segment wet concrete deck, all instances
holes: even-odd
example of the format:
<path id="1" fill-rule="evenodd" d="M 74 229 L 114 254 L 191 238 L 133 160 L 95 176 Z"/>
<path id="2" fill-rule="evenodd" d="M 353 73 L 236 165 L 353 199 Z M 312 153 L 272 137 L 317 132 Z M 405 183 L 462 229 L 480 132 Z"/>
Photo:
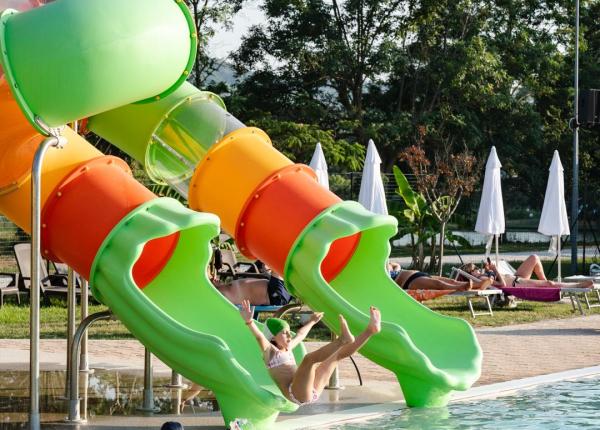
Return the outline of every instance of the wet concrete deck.
<path id="1" fill-rule="evenodd" d="M 484 352 L 484 362 L 482 374 L 477 386 L 580 368 L 600 365 L 600 314 L 561 320 L 551 320 L 512 326 L 476 329 L 477 335 Z M 340 365 L 340 380 L 345 389 L 326 391 L 317 404 L 302 408 L 294 414 L 281 416 L 280 420 L 305 417 L 342 410 L 348 411 L 358 407 L 401 400 L 400 390 L 393 374 L 358 355 L 356 360 L 364 381 L 364 386 L 359 387 L 355 370 L 348 359 Z M 179 421 L 188 428 L 222 428 L 223 421 L 217 412 L 200 412 L 198 407 L 186 406 L 182 415 L 138 416 L 95 416 L 85 428 L 159 428 L 164 421 L 173 420 Z M 89 344 L 89 361 L 92 368 L 136 374 L 141 377 L 143 366 L 143 347 L 135 340 L 92 340 Z M 28 368 L 29 352 L 27 340 L 0 340 L 0 371 L 22 371 L 25 376 Z M 41 369 L 47 371 L 64 370 L 66 342 L 61 340 L 43 340 L 41 348 Z M 26 413 L 14 413 L 5 409 L 0 409 L 0 427 L 27 420 Z M 170 375 L 170 370 L 158 360 L 154 358 L 154 375 L 166 377 Z M 44 421 L 61 421 L 64 417 L 64 412 L 43 415 Z M 317 348 L 321 343 L 308 343 L 309 349 Z M 65 427 L 57 423 L 47 428 L 60 428 Z M 61 384 L 60 378 L 56 379 L 56 384 Z"/>

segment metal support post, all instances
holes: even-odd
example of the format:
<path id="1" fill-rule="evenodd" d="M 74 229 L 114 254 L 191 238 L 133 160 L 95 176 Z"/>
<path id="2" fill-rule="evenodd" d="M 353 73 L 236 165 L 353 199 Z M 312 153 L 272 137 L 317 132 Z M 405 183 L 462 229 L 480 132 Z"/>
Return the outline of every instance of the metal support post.
<path id="1" fill-rule="evenodd" d="M 84 423 L 87 422 L 88 402 L 88 395 L 89 383 L 90 373 L 82 372 L 79 376 L 82 380 L 81 391 L 82 395 L 80 403 L 80 422 Z"/>
<path id="2" fill-rule="evenodd" d="M 79 276 L 81 287 L 81 321 L 88 317 L 89 311 L 89 297 L 88 282 L 83 277 Z M 88 354 L 88 336 L 87 331 L 85 331 L 81 340 L 81 346 L 80 361 L 79 372 L 86 372 L 91 373 L 94 372 L 89 369 Z"/>
<path id="3" fill-rule="evenodd" d="M 338 366 L 336 366 L 332 373 L 327 386 L 325 388 L 329 390 L 339 390 L 344 388 L 340 386 L 339 381 L 339 370 Z M 331 342 L 335 341 L 337 337 L 334 332 L 331 332 Z"/>
<path id="4" fill-rule="evenodd" d="M 183 383 L 181 375 L 176 372 L 172 369 L 171 379 L 170 383 L 165 385 L 165 388 L 178 389 L 187 389 L 188 385 Z"/>
<path id="5" fill-rule="evenodd" d="M 176 388 L 178 389 L 172 389 L 171 392 L 171 413 L 175 415 L 181 415 L 182 410 L 181 406 L 182 400 L 182 391 L 184 391 L 180 388 Z"/>
<path id="6" fill-rule="evenodd" d="M 77 372 L 79 365 L 79 349 L 81 344 L 81 340 L 88 327 L 95 321 L 111 319 L 113 316 L 110 311 L 104 311 L 90 315 L 82 321 L 76 331 L 71 345 L 70 356 L 70 363 L 71 367 L 69 385 L 69 405 L 68 416 L 66 421 L 71 422 L 82 422 L 80 411 L 79 386 L 79 372 Z"/>
<path id="7" fill-rule="evenodd" d="M 67 277 L 67 354 L 66 367 L 65 398 L 70 399 L 69 388 L 70 375 L 72 367 L 70 361 L 71 360 L 70 353 L 74 336 L 76 323 L 76 301 L 75 278 L 75 274 L 70 266 L 69 266 Z"/>
<path id="8" fill-rule="evenodd" d="M 32 166 L 31 181 L 31 267 L 30 310 L 30 394 L 29 425 L 32 430 L 40 429 L 40 370 L 39 366 L 40 330 L 40 289 L 41 277 L 40 268 L 41 260 L 40 256 L 41 246 L 40 242 L 41 230 L 41 173 L 44 155 L 50 147 L 62 147 L 66 141 L 60 137 L 58 132 L 52 136 L 45 139 L 38 148 L 35 154 Z"/>
<path id="9" fill-rule="evenodd" d="M 171 388 L 171 413 L 177 415 L 181 415 L 182 390 L 188 388 L 188 385 L 183 383 L 181 375 L 173 370 L 172 371 L 170 384 L 165 385 L 166 388 Z"/>
<path id="10" fill-rule="evenodd" d="M 145 347 L 144 378 L 143 402 L 142 406 L 137 408 L 137 410 L 147 412 L 158 412 L 158 409 L 154 406 L 153 387 L 153 378 L 152 357 L 151 352 Z"/>
<path id="11" fill-rule="evenodd" d="M 578 119 L 579 101 L 579 37 L 580 5 L 579 0 L 576 0 L 575 35 L 575 62 L 574 85 L 574 117 L 572 121 L 573 137 L 573 177 L 571 211 L 572 222 L 571 235 L 571 273 L 577 273 L 578 257 L 578 246 L 577 248 L 578 232 L 579 196 L 579 123 Z"/>

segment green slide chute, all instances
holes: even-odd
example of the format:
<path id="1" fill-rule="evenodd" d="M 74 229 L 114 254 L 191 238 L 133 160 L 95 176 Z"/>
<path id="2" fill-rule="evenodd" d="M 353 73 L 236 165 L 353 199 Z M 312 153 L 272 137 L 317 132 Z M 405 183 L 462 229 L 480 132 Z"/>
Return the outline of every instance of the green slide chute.
<path id="1" fill-rule="evenodd" d="M 325 312 L 324 322 L 339 334 L 338 314 L 344 314 L 353 332 L 359 332 L 368 324 L 369 305 L 377 306 L 382 312 L 382 332 L 370 340 L 360 351 L 365 357 L 395 373 L 402 388 L 408 406 L 441 406 L 446 404 L 452 390 L 467 390 L 480 377 L 482 353 L 472 328 L 463 320 L 437 314 L 410 297 L 387 275 L 386 264 L 390 249 L 389 240 L 396 232 L 396 221 L 394 217 L 377 215 L 365 210 L 358 202 L 343 202 L 324 211 L 301 233 L 287 259 L 285 275 L 294 294 L 313 309 Z M 333 241 L 361 232 L 361 239 L 353 257 L 341 273 L 329 285 L 322 276 L 319 267 Z"/>
<path id="2" fill-rule="evenodd" d="M 226 424 L 237 418 L 247 419 L 257 428 L 267 428 L 273 423 L 279 411 L 292 412 L 298 407 L 284 397 L 270 376 L 264 364 L 259 346 L 239 315 L 239 310 L 222 296 L 207 279 L 206 268 L 211 255 L 210 239 L 219 233 L 218 217 L 210 214 L 193 212 L 172 199 L 160 197 L 137 208 L 125 217 L 105 239 L 93 263 L 90 280 L 95 296 L 109 307 L 136 337 L 155 355 L 170 367 L 187 378 L 213 391 L 220 405 Z M 159 275 L 142 290 L 136 285 L 132 275 L 132 268 L 148 241 L 178 233 L 179 240 L 171 258 Z M 294 351 L 298 360 L 302 360 L 305 350 L 302 345 Z"/>

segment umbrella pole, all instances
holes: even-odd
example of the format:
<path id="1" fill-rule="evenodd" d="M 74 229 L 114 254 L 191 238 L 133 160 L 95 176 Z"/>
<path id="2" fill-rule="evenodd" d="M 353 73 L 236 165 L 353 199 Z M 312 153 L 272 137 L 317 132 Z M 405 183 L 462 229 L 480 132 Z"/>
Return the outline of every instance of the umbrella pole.
<path id="1" fill-rule="evenodd" d="M 496 268 L 498 268 L 499 264 L 499 251 L 498 240 L 498 236 L 496 233 L 495 238 L 495 242 L 496 260 Z"/>
<path id="2" fill-rule="evenodd" d="M 558 275 L 558 282 L 562 282 L 561 269 L 561 237 L 557 235 L 557 239 L 558 245 L 557 244 L 558 250 Z"/>

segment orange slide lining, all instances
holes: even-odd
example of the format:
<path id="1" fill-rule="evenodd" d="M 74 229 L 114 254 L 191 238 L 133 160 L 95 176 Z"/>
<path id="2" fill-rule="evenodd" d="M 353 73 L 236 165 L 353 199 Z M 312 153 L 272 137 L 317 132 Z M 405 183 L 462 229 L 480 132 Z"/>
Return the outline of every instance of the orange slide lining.
<path id="1" fill-rule="evenodd" d="M 50 196 L 42 212 L 42 252 L 44 257 L 56 261 L 64 261 L 85 278 L 89 279 L 91 266 L 98 250 L 107 235 L 122 218 L 139 205 L 157 197 L 133 178 L 129 168 L 123 160 L 109 155 L 91 160 L 70 173 L 56 188 Z"/>
<path id="2" fill-rule="evenodd" d="M 132 270 L 134 280 L 137 286 L 142 289 L 150 283 L 157 275 L 161 273 L 164 267 L 171 258 L 177 246 L 180 234 L 178 231 L 170 235 L 154 239 L 146 243 L 142 253 L 134 265 Z"/>
<path id="3" fill-rule="evenodd" d="M 314 172 L 307 166 L 298 164 L 283 168 L 272 175 L 255 190 L 245 204 L 236 229 L 236 241 L 241 252 L 251 258 L 256 254 L 277 273 L 282 274 L 288 254 L 297 237 L 310 222 L 325 209 L 341 201 L 337 196 L 317 183 Z M 335 276 L 351 257 L 359 237 L 353 239 L 339 240 L 331 248 L 323 268 L 329 276 Z M 299 206 L 292 202 L 303 202 Z"/>

